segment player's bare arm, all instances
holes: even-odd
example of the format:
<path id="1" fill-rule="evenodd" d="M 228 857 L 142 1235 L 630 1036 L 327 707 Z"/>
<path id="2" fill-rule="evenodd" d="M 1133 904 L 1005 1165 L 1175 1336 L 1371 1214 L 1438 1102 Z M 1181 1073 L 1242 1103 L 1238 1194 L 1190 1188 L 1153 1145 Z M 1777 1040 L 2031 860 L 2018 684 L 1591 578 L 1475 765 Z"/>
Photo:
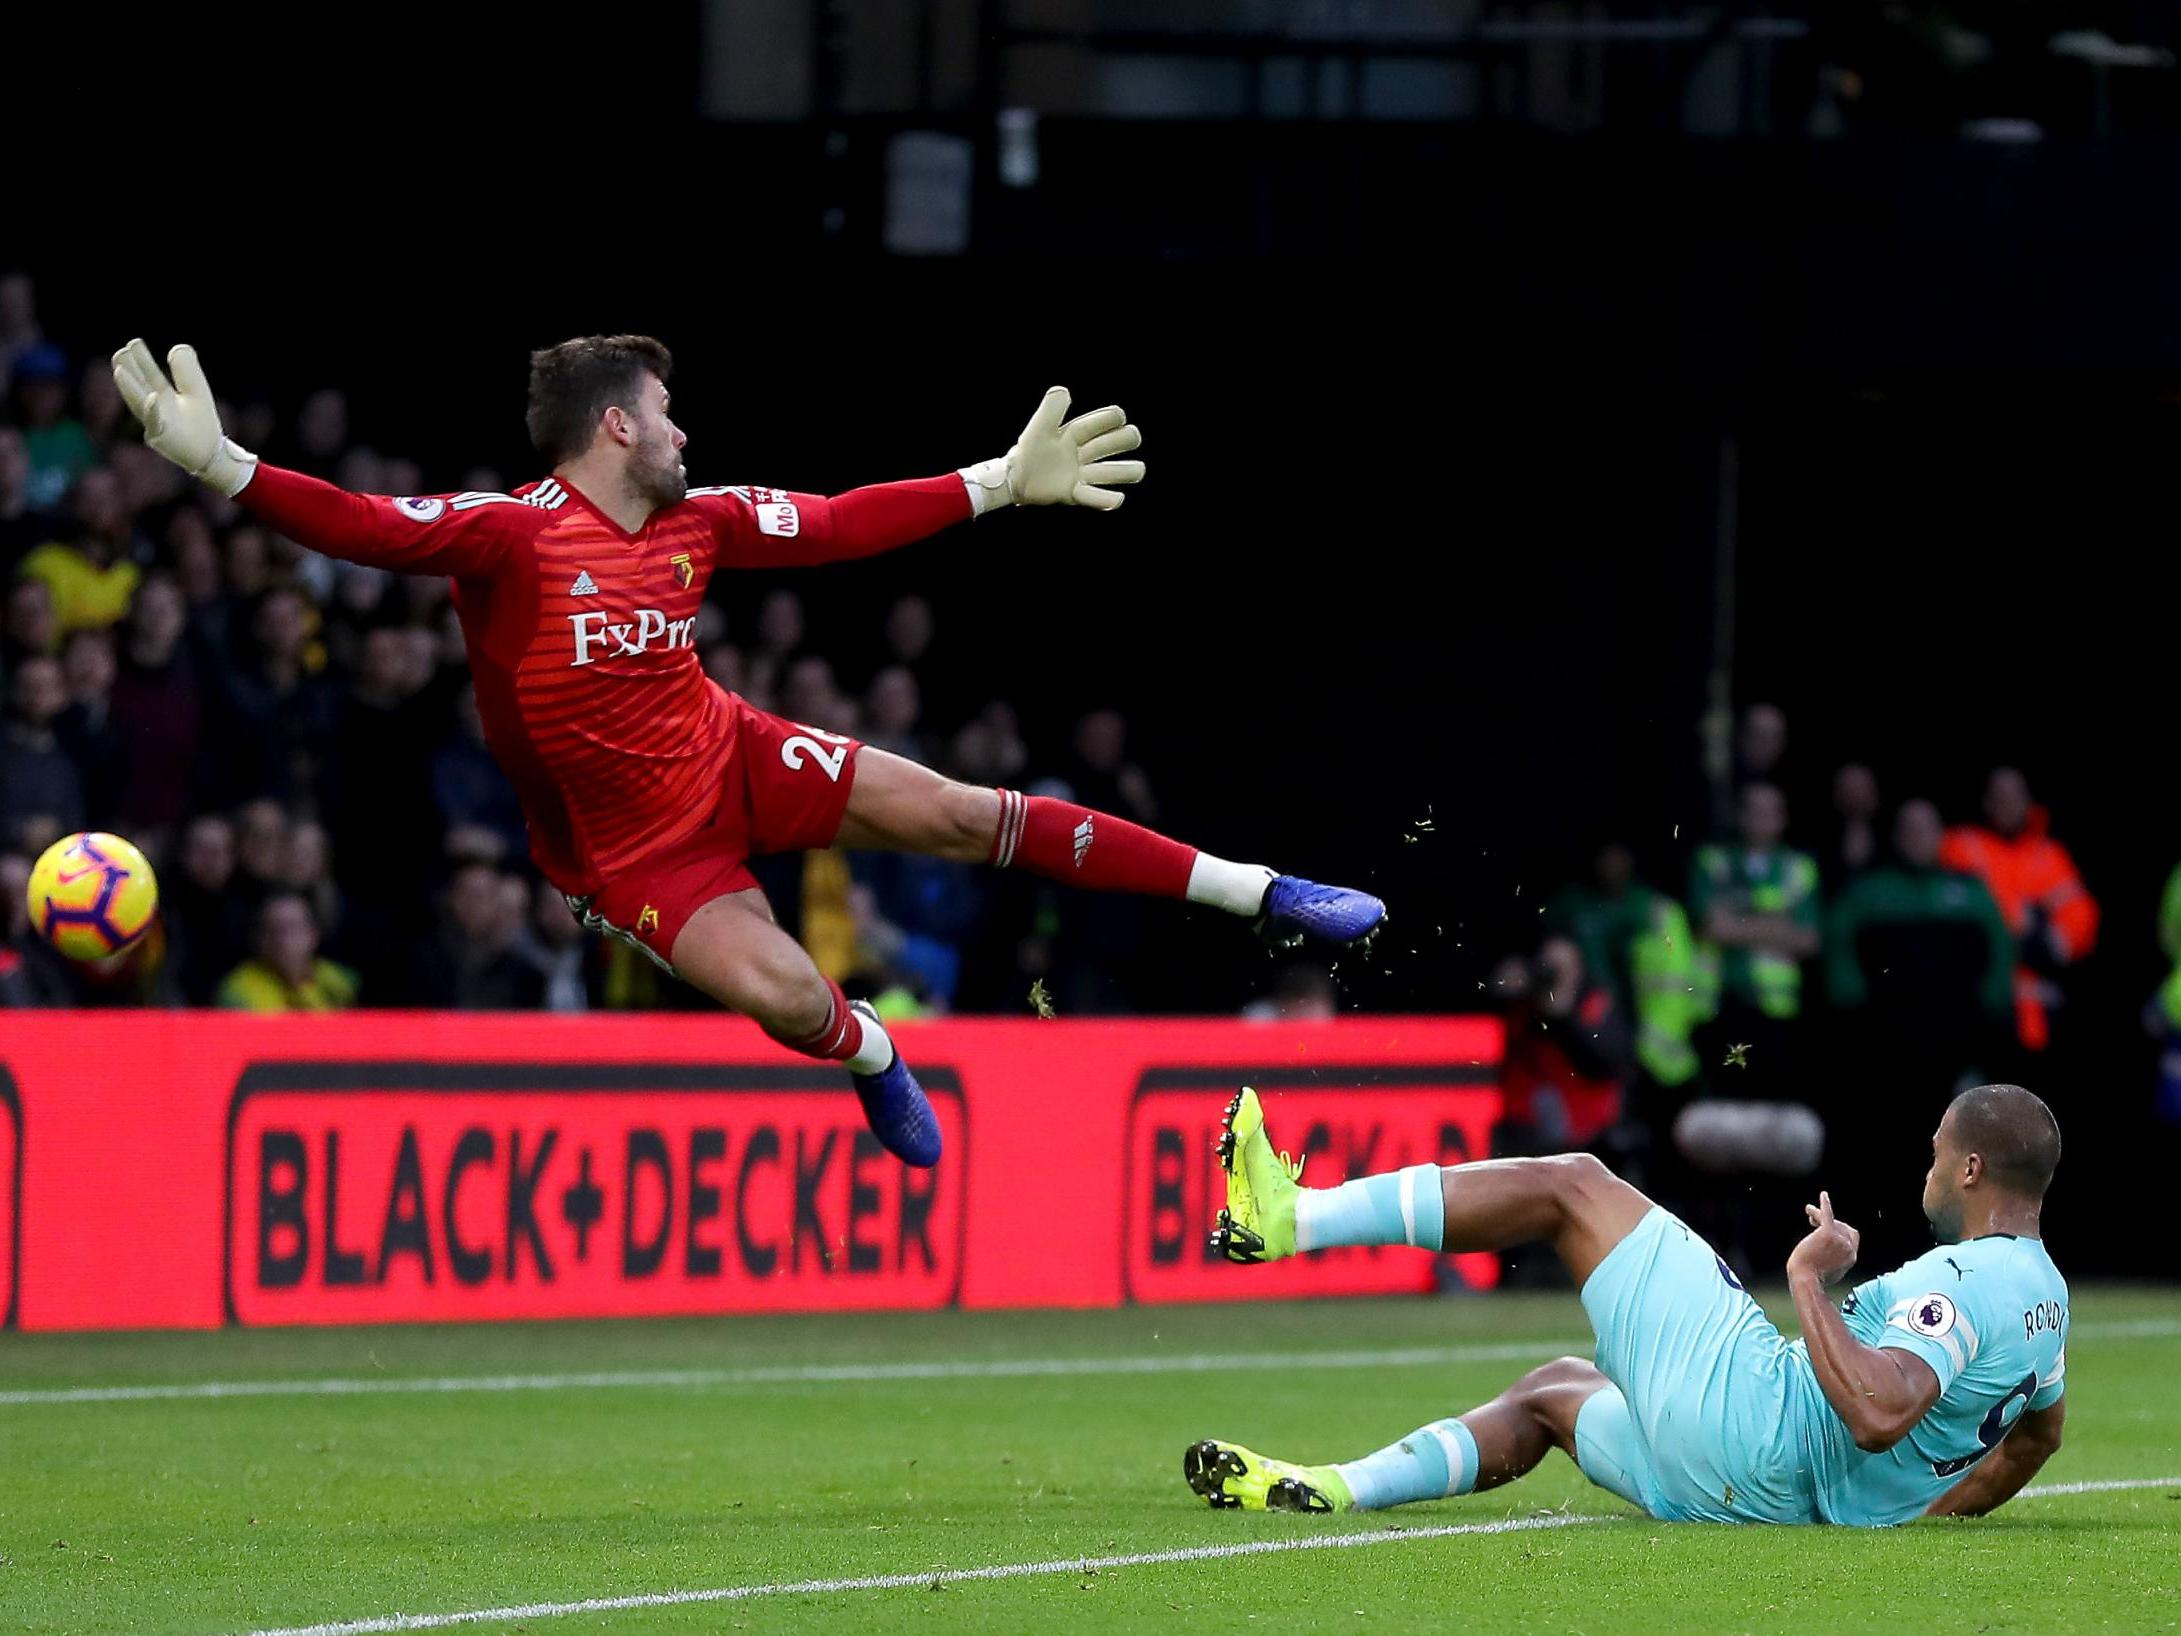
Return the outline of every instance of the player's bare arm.
<path id="1" fill-rule="evenodd" d="M 1867 1346 L 1853 1338 L 1825 1289 L 1853 1267 L 1859 1248 L 1860 1233 L 1834 1216 L 1828 1192 L 1821 1192 L 1817 1205 L 1805 1206 L 1812 1230 L 1795 1248 L 1787 1263 L 1788 1281 L 1814 1372 L 1828 1402 L 1846 1424 L 1858 1449 L 1878 1453 L 1893 1447 L 1926 1415 L 1941 1393 L 1940 1382 L 1927 1364 L 1905 1350 Z"/>
<path id="2" fill-rule="evenodd" d="M 2005 1438 L 1929 1508 L 1927 1516 L 1982 1516 L 2005 1504 L 2033 1479 L 2061 1445 L 2065 1411 L 2064 1398 L 2043 1409 L 2027 1411 Z"/>

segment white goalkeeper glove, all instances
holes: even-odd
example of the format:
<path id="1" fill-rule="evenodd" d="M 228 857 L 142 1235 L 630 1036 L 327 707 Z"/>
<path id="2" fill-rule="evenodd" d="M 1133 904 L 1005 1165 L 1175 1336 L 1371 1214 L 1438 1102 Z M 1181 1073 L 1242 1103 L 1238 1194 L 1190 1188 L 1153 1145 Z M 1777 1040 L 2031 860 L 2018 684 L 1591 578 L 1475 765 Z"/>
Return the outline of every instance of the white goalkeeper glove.
<path id="1" fill-rule="evenodd" d="M 961 470 L 977 515 L 1010 504 L 1070 504 L 1112 511 L 1126 498 L 1112 486 L 1140 482 L 1146 470 L 1142 461 L 1108 458 L 1139 447 L 1141 434 L 1117 405 L 1100 408 L 1063 423 L 1071 398 L 1065 387 L 1050 388 L 1014 446 L 1004 456 Z"/>
<path id="2" fill-rule="evenodd" d="M 188 473 L 230 497 L 240 492 L 255 473 L 258 457 L 224 436 L 215 401 L 192 346 L 176 345 L 168 354 L 171 382 L 142 339 L 134 339 L 112 356 L 113 375 L 125 403 L 144 428 L 146 445 Z"/>

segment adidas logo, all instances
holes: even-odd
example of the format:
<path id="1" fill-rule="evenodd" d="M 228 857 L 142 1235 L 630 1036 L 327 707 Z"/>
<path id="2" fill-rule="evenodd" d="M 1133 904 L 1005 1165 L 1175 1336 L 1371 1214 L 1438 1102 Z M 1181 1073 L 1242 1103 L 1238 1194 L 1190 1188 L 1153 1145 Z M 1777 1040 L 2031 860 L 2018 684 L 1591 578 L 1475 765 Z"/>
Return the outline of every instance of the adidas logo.
<path id="1" fill-rule="evenodd" d="M 1074 866 L 1080 869 L 1093 842 L 1093 815 L 1087 815 L 1073 833 L 1074 855 Z"/>
<path id="2" fill-rule="evenodd" d="M 599 588 L 586 569 L 579 574 L 571 587 L 570 595 L 599 595 Z"/>

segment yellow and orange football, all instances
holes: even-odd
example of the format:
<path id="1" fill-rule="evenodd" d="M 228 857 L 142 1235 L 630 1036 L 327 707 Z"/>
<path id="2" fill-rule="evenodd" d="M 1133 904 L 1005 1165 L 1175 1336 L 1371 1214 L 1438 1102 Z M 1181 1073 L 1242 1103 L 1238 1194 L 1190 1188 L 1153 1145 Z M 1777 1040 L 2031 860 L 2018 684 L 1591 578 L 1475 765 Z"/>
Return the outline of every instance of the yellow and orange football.
<path id="1" fill-rule="evenodd" d="M 58 951 L 72 960 L 95 960 L 118 952 L 136 942 L 154 922 L 158 900 L 157 882 L 149 862 L 133 844 L 109 833 L 85 832 L 58 840 L 39 857 L 31 872 L 27 896 L 32 925 Z"/>

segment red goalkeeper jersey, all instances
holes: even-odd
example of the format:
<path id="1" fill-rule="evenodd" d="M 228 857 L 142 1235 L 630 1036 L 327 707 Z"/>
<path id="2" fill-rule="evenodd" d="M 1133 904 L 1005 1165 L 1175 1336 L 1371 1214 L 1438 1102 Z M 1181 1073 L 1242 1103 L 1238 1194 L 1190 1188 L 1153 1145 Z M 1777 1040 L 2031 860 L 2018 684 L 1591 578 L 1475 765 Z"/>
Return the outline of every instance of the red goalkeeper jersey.
<path id="1" fill-rule="evenodd" d="M 515 492 L 394 498 L 353 494 L 304 475 L 262 464 L 237 499 L 279 532 L 329 556 L 399 572 L 451 577 L 488 744 L 520 795 L 536 865 L 563 892 L 588 896 L 629 862 L 692 833 L 714 809 L 735 743 L 737 717 L 693 650 L 698 609 L 714 569 L 799 566 L 869 555 L 920 539 L 972 514 L 967 488 L 957 475 L 857 489 L 833 499 L 758 487 L 698 488 L 630 534 L 557 478 Z"/>

